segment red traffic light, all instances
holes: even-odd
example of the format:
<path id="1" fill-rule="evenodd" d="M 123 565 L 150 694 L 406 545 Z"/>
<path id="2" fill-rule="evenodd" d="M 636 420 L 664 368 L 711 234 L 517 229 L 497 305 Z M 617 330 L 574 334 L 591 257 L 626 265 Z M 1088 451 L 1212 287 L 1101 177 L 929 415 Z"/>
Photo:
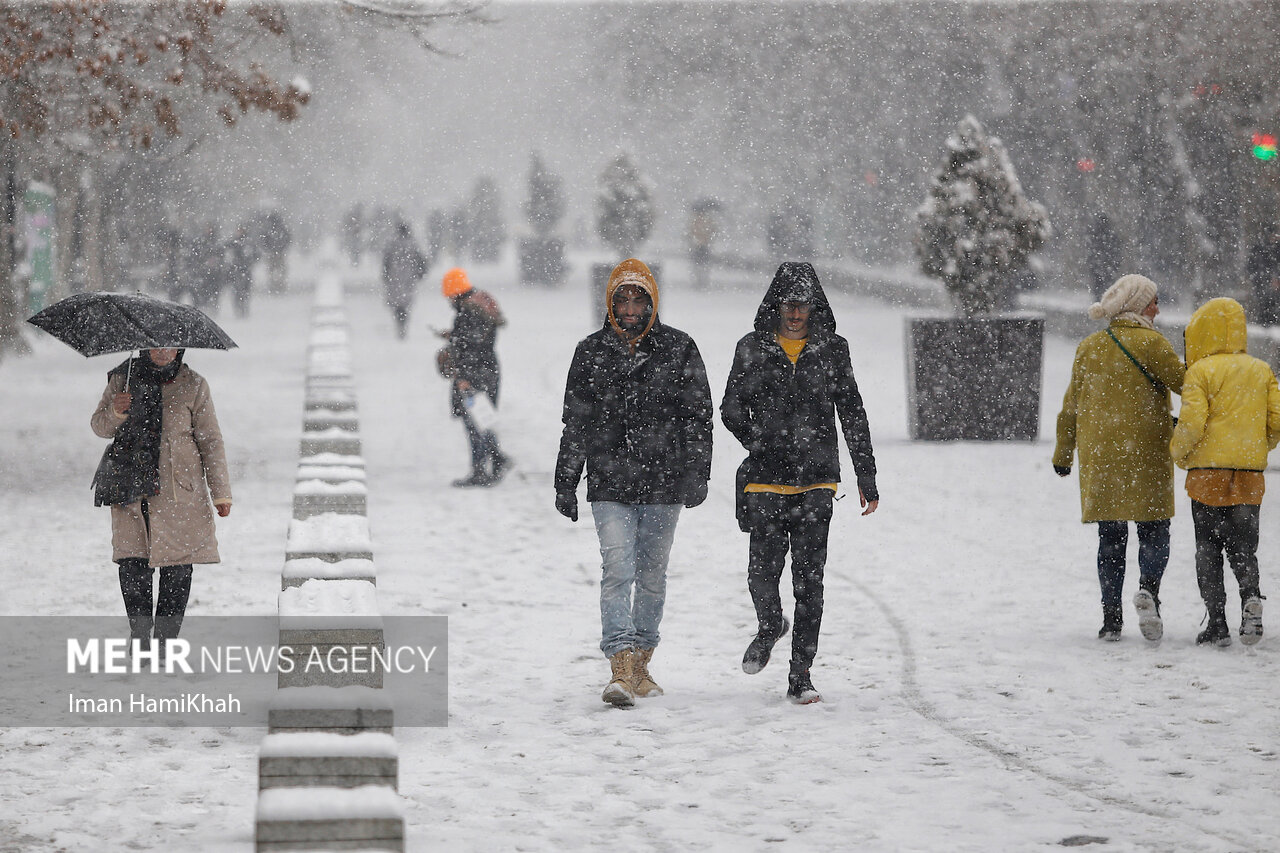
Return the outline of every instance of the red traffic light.
<path id="1" fill-rule="evenodd" d="M 1096 163 L 1092 158 L 1082 157 L 1076 161 L 1077 170 L 1083 173 L 1091 173 L 1095 171 L 1096 167 Z"/>

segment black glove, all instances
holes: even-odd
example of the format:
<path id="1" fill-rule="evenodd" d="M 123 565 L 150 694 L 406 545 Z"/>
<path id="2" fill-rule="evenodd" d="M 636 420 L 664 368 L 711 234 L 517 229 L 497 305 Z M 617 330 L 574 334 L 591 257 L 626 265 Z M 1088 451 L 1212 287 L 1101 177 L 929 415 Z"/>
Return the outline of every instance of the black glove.
<path id="1" fill-rule="evenodd" d="M 571 521 L 575 523 L 578 519 L 578 504 L 576 492 L 572 491 L 561 491 L 556 493 L 555 502 L 556 510 Z"/>
<path id="2" fill-rule="evenodd" d="M 688 484 L 684 490 L 684 506 L 691 509 L 701 505 L 705 500 L 708 494 L 708 486 L 706 481 L 698 480 Z"/>
<path id="3" fill-rule="evenodd" d="M 1053 468 L 1056 474 L 1061 477 L 1065 477 L 1069 476 L 1072 470 L 1070 466 L 1062 466 L 1054 465 Z"/>

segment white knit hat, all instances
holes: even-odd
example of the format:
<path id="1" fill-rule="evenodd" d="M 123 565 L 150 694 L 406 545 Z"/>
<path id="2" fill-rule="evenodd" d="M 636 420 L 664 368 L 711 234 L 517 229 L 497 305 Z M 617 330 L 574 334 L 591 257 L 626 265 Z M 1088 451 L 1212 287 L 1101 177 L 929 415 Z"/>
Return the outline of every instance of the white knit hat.
<path id="1" fill-rule="evenodd" d="M 1088 315 L 1093 319 L 1113 318 L 1122 313 L 1139 313 L 1144 309 L 1156 298 L 1157 286 L 1151 279 L 1139 274 L 1126 274 L 1118 279 L 1104 294 L 1099 302 L 1092 304 L 1088 310 Z"/>

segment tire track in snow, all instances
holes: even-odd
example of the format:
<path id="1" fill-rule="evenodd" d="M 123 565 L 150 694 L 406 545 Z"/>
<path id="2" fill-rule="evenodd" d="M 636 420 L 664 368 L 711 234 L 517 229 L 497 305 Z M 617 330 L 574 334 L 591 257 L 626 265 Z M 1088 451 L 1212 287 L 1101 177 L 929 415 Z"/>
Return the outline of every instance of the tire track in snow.
<path id="1" fill-rule="evenodd" d="M 1027 773 L 1057 785 L 1085 798 L 1113 807 L 1166 821 L 1177 822 L 1207 836 L 1212 837 L 1241 849 L 1252 849 L 1257 840 L 1188 823 L 1181 810 L 1164 809 L 1109 794 L 1044 768 L 1016 752 L 995 743 L 983 735 L 965 728 L 940 712 L 935 704 L 925 697 L 918 683 L 916 659 L 910 633 L 905 623 L 882 598 L 864 583 L 846 573 L 840 573 L 854 587 L 876 606 L 896 634 L 902 657 L 901 680 L 903 697 L 909 709 L 955 738 L 995 757 L 1007 770 Z"/>

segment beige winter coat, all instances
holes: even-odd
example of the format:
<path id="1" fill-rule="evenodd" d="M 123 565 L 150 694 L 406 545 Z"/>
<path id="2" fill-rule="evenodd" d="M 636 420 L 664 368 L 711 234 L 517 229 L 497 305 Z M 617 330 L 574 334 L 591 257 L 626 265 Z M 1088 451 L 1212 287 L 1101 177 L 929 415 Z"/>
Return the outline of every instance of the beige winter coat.
<path id="1" fill-rule="evenodd" d="M 219 559 L 210 494 L 214 503 L 231 503 L 231 494 L 223 442 L 207 382 L 184 364 L 172 382 L 161 385 L 163 405 L 159 467 L 160 494 L 147 498 L 150 532 L 141 512 L 141 502 L 111 507 L 113 559 L 146 558 L 151 566 L 217 563 Z M 128 417 L 115 414 L 111 399 L 124 388 L 124 376 L 112 376 L 91 419 L 92 430 L 100 437 L 111 438 Z"/>

